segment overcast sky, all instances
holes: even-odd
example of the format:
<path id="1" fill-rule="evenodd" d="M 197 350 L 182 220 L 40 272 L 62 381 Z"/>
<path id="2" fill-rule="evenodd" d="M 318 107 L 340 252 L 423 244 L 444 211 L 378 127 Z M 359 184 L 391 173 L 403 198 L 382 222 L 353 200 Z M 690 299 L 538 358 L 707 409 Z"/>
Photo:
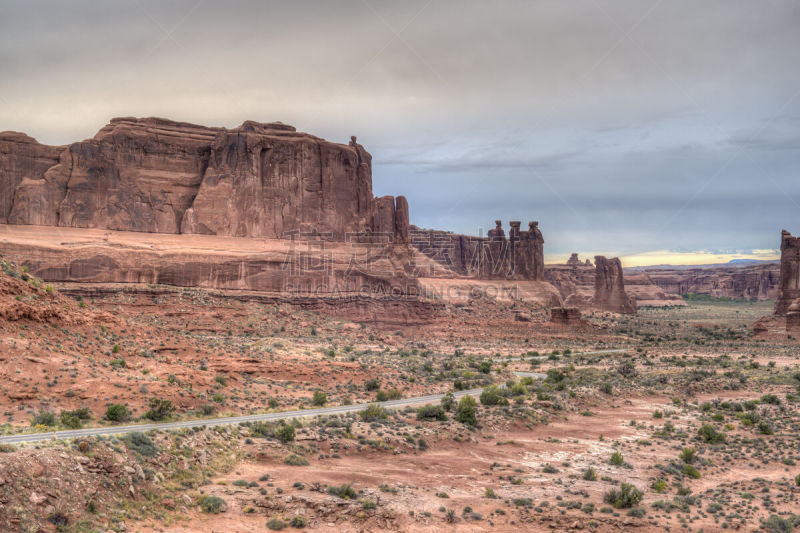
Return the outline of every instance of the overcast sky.
<path id="1" fill-rule="evenodd" d="M 572 253 L 623 255 L 631 263 L 659 263 L 669 253 L 688 262 L 751 256 L 769 257 L 778 246 L 782 227 L 800 234 L 800 2 L 763 0 L 502 1 L 492 2 L 407 1 L 163 2 L 0 1 L 0 130 L 25 131 L 44 143 L 63 144 L 90 137 L 113 116 L 156 116 L 233 128 L 244 120 L 281 121 L 333 141 L 346 142 L 354 133 L 372 154 L 375 195 L 404 194 L 409 198 L 412 224 L 472 234 L 484 233 L 497 220 L 539 220 L 551 261 Z"/>

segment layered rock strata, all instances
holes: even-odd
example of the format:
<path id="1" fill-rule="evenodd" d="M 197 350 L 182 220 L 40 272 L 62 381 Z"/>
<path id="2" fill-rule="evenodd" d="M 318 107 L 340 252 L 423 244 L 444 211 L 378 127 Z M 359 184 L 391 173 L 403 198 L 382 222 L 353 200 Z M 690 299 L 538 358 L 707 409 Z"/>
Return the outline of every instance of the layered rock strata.
<path id="1" fill-rule="evenodd" d="M 496 221 L 496 227 L 488 232 L 487 237 L 475 237 L 434 230 L 420 229 L 412 226 L 410 234 L 411 244 L 424 254 L 454 274 L 480 279 L 510 279 L 544 281 L 543 236 L 535 221 L 529 223 L 527 230 L 521 230 L 521 221 L 511 221 L 508 238 L 502 227 L 501 221 Z"/>
<path id="2" fill-rule="evenodd" d="M 408 205 L 404 198 L 375 200 L 372 195 L 371 155 L 353 137 L 348 145 L 332 143 L 281 123 L 246 122 L 234 129 L 207 127 L 155 118 L 115 118 L 91 139 L 60 147 L 47 147 L 22 134 L 11 132 L 0 133 L 0 223 L 105 229 L 159 233 L 178 233 L 246 237 L 281 238 L 300 233 L 315 233 L 336 241 L 346 241 L 350 236 L 369 231 L 386 232 L 392 241 L 408 242 Z"/>

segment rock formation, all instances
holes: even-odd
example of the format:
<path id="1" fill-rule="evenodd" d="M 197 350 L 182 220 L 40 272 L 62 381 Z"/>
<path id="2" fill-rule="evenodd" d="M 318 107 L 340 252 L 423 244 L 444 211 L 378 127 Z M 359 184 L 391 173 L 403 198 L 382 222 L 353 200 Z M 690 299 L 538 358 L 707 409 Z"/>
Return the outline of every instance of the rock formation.
<path id="1" fill-rule="evenodd" d="M 53 147 L 40 144 L 34 139 L 22 133 L 12 132 L 1 132 L 0 137 L 0 223 L 6 224 L 14 206 L 15 192 L 20 188 L 35 187 L 35 183 L 41 181 L 48 169 L 56 165 L 59 161 L 59 154 L 63 151 L 63 147 Z M 49 200 L 41 190 L 41 194 L 35 196 L 29 208 L 34 211 L 41 211 Z"/>
<path id="2" fill-rule="evenodd" d="M 268 238 L 281 238 L 291 234 L 315 232 L 331 240 L 345 241 L 348 234 L 362 232 L 377 224 L 397 242 L 407 242 L 408 205 L 404 198 L 388 210 L 388 200 L 375 201 L 372 196 L 371 155 L 352 137 L 349 145 L 331 143 L 280 123 L 246 122 L 234 129 L 207 127 L 154 118 L 116 118 L 90 139 L 62 147 L 47 147 L 22 134 L 8 132 L 0 134 L 0 223 L 47 225 L 160 233 L 179 233 Z"/>
<path id="3" fill-rule="evenodd" d="M 636 314 L 636 305 L 634 300 L 626 294 L 625 290 L 621 263 L 618 258 L 607 259 L 603 256 L 595 256 L 595 290 L 592 305 L 599 309 L 626 314 Z"/>
<path id="4" fill-rule="evenodd" d="M 580 309 L 573 307 L 553 307 L 551 310 L 551 314 L 550 321 L 556 324 L 573 326 L 578 325 L 582 325 L 586 322 L 581 317 Z"/>
<path id="5" fill-rule="evenodd" d="M 781 237 L 781 252 L 780 275 L 777 298 L 775 304 L 774 315 L 786 315 L 790 307 L 794 301 L 800 298 L 800 237 L 794 237 L 787 231 L 783 229 Z"/>
<path id="6" fill-rule="evenodd" d="M 577 266 L 581 264 L 581 261 L 579 260 L 578 253 L 572 253 L 570 258 L 568 259 L 566 264 L 569 266 Z"/>
<path id="7" fill-rule="evenodd" d="M 498 220 L 494 229 L 489 230 L 486 238 L 460 235 L 442 231 L 422 229 L 412 227 L 410 234 L 410 243 L 421 252 L 435 261 L 453 274 L 480 279 L 491 279 L 544 280 L 543 236 L 535 221 L 529 223 L 528 230 L 521 230 L 521 221 L 511 221 L 508 239 L 502 227 L 502 222 Z"/>
<path id="8" fill-rule="evenodd" d="M 780 277 L 780 267 L 778 262 L 762 264 L 738 266 L 739 265 L 686 268 L 648 268 L 626 269 L 625 276 L 626 280 L 638 274 L 646 274 L 650 280 L 668 294 L 700 294 L 720 298 L 756 300 L 776 299 L 778 292 L 778 281 Z"/>

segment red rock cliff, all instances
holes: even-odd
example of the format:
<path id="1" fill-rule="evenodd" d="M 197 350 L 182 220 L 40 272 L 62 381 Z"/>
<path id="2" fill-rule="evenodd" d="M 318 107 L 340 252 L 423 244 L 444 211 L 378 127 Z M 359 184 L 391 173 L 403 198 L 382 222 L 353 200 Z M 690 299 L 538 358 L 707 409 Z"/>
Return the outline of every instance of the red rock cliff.
<path id="1" fill-rule="evenodd" d="M 228 236 L 279 238 L 298 232 L 320 232 L 342 242 L 349 233 L 366 231 L 374 222 L 376 203 L 372 195 L 371 156 L 353 137 L 349 145 L 332 143 L 280 123 L 258 123 L 249 121 L 234 129 L 206 127 L 156 118 L 116 118 L 92 138 L 63 147 L 47 147 L 21 134 L 7 132 L 0 135 L 0 223 L 47 225 L 161 233 L 210 234 Z M 407 204 L 402 196 L 396 200 L 401 212 L 398 217 L 393 198 L 390 216 L 395 240 L 407 241 Z"/>

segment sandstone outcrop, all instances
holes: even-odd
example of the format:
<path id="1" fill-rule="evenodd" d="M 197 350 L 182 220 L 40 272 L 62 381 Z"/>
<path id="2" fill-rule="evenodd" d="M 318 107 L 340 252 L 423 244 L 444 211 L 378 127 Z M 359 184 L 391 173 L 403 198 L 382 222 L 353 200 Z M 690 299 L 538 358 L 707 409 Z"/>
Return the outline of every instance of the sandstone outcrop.
<path id="1" fill-rule="evenodd" d="M 396 242 L 407 242 L 408 205 L 405 199 L 391 200 L 391 209 L 372 197 L 371 155 L 353 137 L 348 145 L 332 143 L 280 123 L 246 122 L 234 129 L 207 127 L 155 118 L 116 118 L 90 139 L 62 147 L 47 147 L 22 134 L 7 132 L 0 134 L 0 223 L 46 225 L 159 233 L 179 233 L 268 238 L 280 238 L 299 233 L 315 233 L 337 241 L 347 241 L 348 235 L 375 229 L 376 222 Z"/>
<path id="2" fill-rule="evenodd" d="M 551 315 L 550 322 L 557 324 L 571 326 L 582 325 L 586 323 L 581 317 L 580 309 L 573 307 L 555 307 L 551 309 Z"/>
<path id="3" fill-rule="evenodd" d="M 596 308 L 617 313 L 630 314 L 636 313 L 636 302 L 626 294 L 621 263 L 618 258 L 607 259 L 603 256 L 595 256 L 595 290 L 592 305 Z"/>
<path id="4" fill-rule="evenodd" d="M 783 229 L 781 237 L 781 250 L 780 277 L 777 298 L 775 304 L 774 315 L 786 315 L 790 307 L 796 300 L 800 298 L 800 237 L 794 237 L 787 231 Z"/>
<path id="5" fill-rule="evenodd" d="M 502 227 L 502 223 L 498 220 L 495 228 L 489 231 L 487 237 L 475 237 L 434 230 L 420 229 L 412 226 L 410 233 L 411 244 L 421 252 L 454 274 L 479 279 L 507 279 L 544 281 L 543 236 L 535 221 L 529 223 L 527 230 L 521 230 L 521 221 L 511 221 L 508 238 Z"/>
<path id="6" fill-rule="evenodd" d="M 47 170 L 59 163 L 59 154 L 63 151 L 63 147 L 53 147 L 40 144 L 34 139 L 22 133 L 14 132 L 1 132 L 0 137 L 0 223 L 7 223 L 14 207 L 15 193 L 20 187 L 25 188 L 31 187 L 44 176 Z M 43 210 L 44 194 L 35 196 L 31 205 L 31 209 Z"/>
<path id="7" fill-rule="evenodd" d="M 783 337 L 788 334 L 795 338 L 800 337 L 800 237 L 793 237 L 787 230 L 782 230 L 781 239 L 781 250 L 780 273 L 776 300 L 773 314 L 762 318 L 755 323 L 753 327 L 754 333 L 759 336 L 775 336 Z"/>
<path id="8" fill-rule="evenodd" d="M 625 269 L 626 282 L 634 276 L 644 274 L 667 294 L 696 294 L 707 295 L 717 298 L 723 298 L 753 300 L 764 300 L 776 298 L 778 293 L 778 282 L 780 275 L 779 263 L 771 263 L 740 266 L 735 265 L 691 268 L 647 268 Z"/>

